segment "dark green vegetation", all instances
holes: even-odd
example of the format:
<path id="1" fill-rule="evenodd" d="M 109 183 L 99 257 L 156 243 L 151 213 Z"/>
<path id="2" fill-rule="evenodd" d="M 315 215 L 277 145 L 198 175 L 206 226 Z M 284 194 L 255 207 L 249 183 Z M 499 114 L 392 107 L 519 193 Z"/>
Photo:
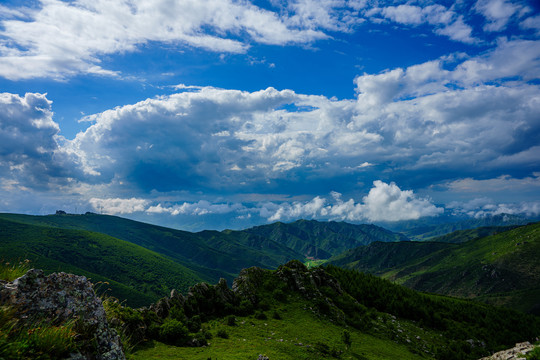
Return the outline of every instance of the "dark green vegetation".
<path id="1" fill-rule="evenodd" d="M 391 232 L 375 225 L 355 225 L 342 222 L 320 222 L 313 220 L 299 220 L 289 224 L 279 222 L 271 224 L 253 227 L 242 232 L 258 235 L 272 240 L 288 247 L 308 257 L 312 257 L 316 259 L 327 259 L 334 255 L 337 255 L 348 249 L 369 244 L 375 241 L 386 242 L 407 241 L 408 239 L 403 235 Z"/>
<path id="2" fill-rule="evenodd" d="M 474 239 L 488 236 L 493 235 L 519 227 L 521 225 L 511 225 L 509 226 L 489 226 L 463 230 L 458 230 L 445 235 L 435 237 L 429 240 L 435 242 L 458 243 L 462 243 Z"/>
<path id="3" fill-rule="evenodd" d="M 109 282 L 101 285 L 105 291 L 110 286 L 112 295 L 128 300 L 130 304 L 141 306 L 156 300 L 174 288 L 185 291 L 193 284 L 203 280 L 200 276 L 179 264 L 163 256 L 133 244 L 100 233 L 78 230 L 69 230 L 57 228 L 22 224 L 0 219 L 0 253 L 7 259 L 30 259 L 32 267 L 44 269 L 48 273 L 59 271 L 69 272 L 89 277 L 95 282 Z"/>
<path id="4" fill-rule="evenodd" d="M 233 285 L 234 292 L 227 288 L 223 282 L 214 286 L 203 284 L 195 286 L 186 297 L 175 295 L 148 308 L 136 310 L 125 307 L 112 300 L 107 302 L 108 318 L 134 347 L 129 357 L 133 359 L 255 359 L 260 354 L 265 354 L 272 359 L 313 359 L 332 358 L 357 359 L 475 359 L 534 337 L 540 332 L 540 319 L 534 316 L 475 302 L 419 293 L 376 277 L 331 266 L 309 270 L 297 260 L 286 264 L 273 271 L 254 268 L 243 270 Z"/>
<path id="5" fill-rule="evenodd" d="M 201 281 L 216 282 L 222 277 L 230 281 L 244 268 L 255 266 L 263 268 L 274 268 L 292 259 L 304 260 L 307 255 L 320 252 L 329 257 L 331 248 L 341 242 L 339 250 L 376 240 L 395 241 L 403 238 L 379 227 L 368 225 L 352 225 L 344 223 L 320 223 L 313 221 L 299 221 L 292 224 L 278 223 L 244 231 L 205 231 L 194 233 L 166 228 L 125 219 L 119 217 L 93 214 L 76 215 L 64 214 L 37 216 L 14 214 L 0 214 L 0 251 L 6 259 L 31 259 L 34 265 L 49 272 L 62 271 L 90 277 L 94 281 L 108 282 L 113 296 L 127 300 L 133 305 L 148 304 L 169 293 L 173 287 L 184 293 L 189 286 Z M 303 241 L 307 241 L 305 247 L 298 246 Z M 276 233 L 281 236 L 274 241 Z"/>
<path id="6" fill-rule="evenodd" d="M 531 220 L 523 217 L 507 214 L 501 214 L 499 215 L 482 217 L 480 218 L 469 218 L 458 221 L 448 222 L 448 217 L 445 222 L 445 217 L 435 218 L 424 218 L 414 221 L 408 221 L 393 223 L 387 223 L 383 224 L 384 227 L 393 231 L 403 234 L 413 241 L 441 241 L 435 238 L 461 230 L 466 230 L 475 229 L 483 227 L 504 227 L 528 224 Z M 489 235 L 485 233 L 478 236 L 486 236 Z"/>
<path id="7" fill-rule="evenodd" d="M 540 247 L 540 223 L 535 223 L 484 237 L 476 238 L 460 244 L 425 242 L 395 243 L 375 243 L 349 251 L 332 259 L 330 263 L 346 268 L 368 272 L 379 275 L 417 290 L 467 298 L 475 298 L 490 303 L 508 306 L 517 309 L 540 314 Z M 461 233 L 448 235 L 449 238 L 457 238 Z"/>

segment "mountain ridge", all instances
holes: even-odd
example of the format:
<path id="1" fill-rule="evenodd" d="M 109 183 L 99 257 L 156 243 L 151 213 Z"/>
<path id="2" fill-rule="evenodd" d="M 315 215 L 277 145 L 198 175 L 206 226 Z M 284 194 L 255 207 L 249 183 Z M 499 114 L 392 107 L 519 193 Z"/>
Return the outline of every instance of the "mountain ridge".
<path id="1" fill-rule="evenodd" d="M 540 308 L 540 263 L 538 259 L 540 255 L 540 223 L 533 223 L 484 237 L 476 238 L 459 244 L 428 242 L 392 243 L 385 244 L 373 243 L 364 247 L 356 248 L 330 259 L 329 263 L 351 269 L 355 269 L 375 274 L 417 290 L 453 296 L 478 299 L 498 305 L 507 305 L 525 311 L 537 313 Z M 406 246 L 407 252 L 398 250 Z"/>

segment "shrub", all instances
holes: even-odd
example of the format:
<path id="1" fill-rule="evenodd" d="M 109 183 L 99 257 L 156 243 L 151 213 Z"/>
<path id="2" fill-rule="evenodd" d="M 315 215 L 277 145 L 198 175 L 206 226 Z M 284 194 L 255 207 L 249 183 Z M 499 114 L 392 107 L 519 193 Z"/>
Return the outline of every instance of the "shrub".
<path id="1" fill-rule="evenodd" d="M 285 302 L 287 298 L 287 296 L 284 291 L 280 289 L 277 289 L 273 291 L 272 296 L 274 299 L 281 302 Z"/>
<path id="2" fill-rule="evenodd" d="M 260 301 L 258 305 L 259 309 L 263 310 L 264 311 L 268 311 L 270 308 L 270 304 L 267 303 L 269 302 L 264 301 Z"/>
<path id="3" fill-rule="evenodd" d="M 182 307 L 178 306 L 175 305 L 170 308 L 168 317 L 169 317 L 172 319 L 174 319 L 181 322 L 185 321 L 185 317 L 186 318 Z"/>
<path id="4" fill-rule="evenodd" d="M 236 313 L 241 316 L 246 316 L 252 314 L 254 309 L 253 306 L 253 305 L 249 300 L 243 299 L 245 300 L 242 300 L 237 308 L 237 309 Z"/>
<path id="5" fill-rule="evenodd" d="M 351 335 L 349 331 L 345 329 L 342 333 L 342 340 L 346 347 L 348 349 L 351 345 L 352 344 Z"/>
<path id="6" fill-rule="evenodd" d="M 201 328 L 201 319 L 199 315 L 196 315 L 187 321 L 187 326 L 189 330 L 189 331 L 194 333 L 199 331 Z"/>
<path id="7" fill-rule="evenodd" d="M 224 329 L 220 329 L 219 331 L 218 329 L 217 336 L 224 339 L 228 339 L 229 337 L 228 333 Z"/>
<path id="8" fill-rule="evenodd" d="M 189 332 L 186 326 L 179 321 L 174 319 L 167 318 L 164 323 L 160 326 L 159 331 L 159 337 L 161 341 L 168 344 L 177 345 L 182 345 L 187 341 Z"/>
<path id="9" fill-rule="evenodd" d="M 278 314 L 280 313 L 274 310 L 272 314 L 272 318 L 278 320 L 282 320 L 282 318 L 280 314 Z"/>
<path id="10" fill-rule="evenodd" d="M 229 326 L 236 326 L 236 319 L 234 315 L 230 315 L 228 316 L 227 316 L 225 320 L 226 320 L 226 324 Z"/>
<path id="11" fill-rule="evenodd" d="M 262 311 L 257 311 L 255 314 L 255 318 L 261 320 L 266 320 L 267 318 L 266 314 Z"/>
<path id="12" fill-rule="evenodd" d="M 540 360 L 540 347 L 535 347 L 533 350 L 526 355 L 526 359 L 529 360 Z"/>

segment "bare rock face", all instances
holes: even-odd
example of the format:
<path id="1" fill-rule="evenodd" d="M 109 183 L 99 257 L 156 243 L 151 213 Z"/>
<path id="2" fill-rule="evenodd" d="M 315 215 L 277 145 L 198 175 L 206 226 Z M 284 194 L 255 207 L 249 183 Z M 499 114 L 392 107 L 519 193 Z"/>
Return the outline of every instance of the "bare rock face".
<path id="1" fill-rule="evenodd" d="M 83 349 L 81 354 L 73 354 L 73 358 L 82 359 L 117 360 L 124 360 L 125 358 L 119 338 L 115 330 L 109 327 L 101 299 L 95 295 L 92 285 L 84 276 L 62 273 L 54 273 L 46 277 L 42 270 L 31 269 L 26 274 L 10 283 L 6 282 L 0 283 L 0 304 L 11 306 L 17 309 L 17 315 L 21 320 L 38 321 L 44 321 L 53 325 L 59 325 L 70 320 L 75 320 L 77 330 L 86 341 L 94 344 L 92 349 Z"/>
<path id="2" fill-rule="evenodd" d="M 309 270 L 305 265 L 298 261 L 293 260 L 279 267 L 276 272 L 277 276 L 284 282 L 286 283 L 291 290 L 297 291 L 304 295 L 307 299 L 311 299 L 324 297 L 320 291 L 319 288 L 323 286 L 327 286 L 333 289 L 338 294 L 342 294 L 343 292 L 339 283 L 333 277 L 329 275 L 322 269 L 317 269 Z"/>
<path id="3" fill-rule="evenodd" d="M 528 342 L 524 342 L 522 343 L 517 343 L 514 348 L 509 349 L 498 352 L 488 357 L 485 357 L 479 360 L 511 360 L 523 359 L 526 354 L 530 352 L 534 349 L 534 345 Z"/>

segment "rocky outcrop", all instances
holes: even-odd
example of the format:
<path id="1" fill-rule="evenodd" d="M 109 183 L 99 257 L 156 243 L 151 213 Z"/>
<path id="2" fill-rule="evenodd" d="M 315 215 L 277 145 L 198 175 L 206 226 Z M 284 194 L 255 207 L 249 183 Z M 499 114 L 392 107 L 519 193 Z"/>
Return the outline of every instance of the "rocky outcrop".
<path id="1" fill-rule="evenodd" d="M 534 349 L 534 345 L 529 342 L 525 342 L 521 343 L 517 343 L 514 348 L 513 348 L 498 352 L 488 357 L 485 357 L 479 360 L 515 360 L 522 359 L 530 352 Z"/>
<path id="2" fill-rule="evenodd" d="M 54 273 L 46 277 L 42 270 L 31 269 L 26 274 L 12 282 L 0 282 L 0 305 L 10 306 L 16 309 L 16 316 L 22 321 L 32 321 L 43 322 L 53 325 L 59 325 L 71 321 L 75 321 L 77 331 L 80 335 L 80 340 L 84 343 L 93 345 L 82 347 L 80 353 L 71 355 L 75 359 L 124 360 L 125 358 L 119 338 L 115 330 L 109 327 L 101 300 L 95 294 L 91 283 L 86 277 L 63 273 Z"/>
<path id="3" fill-rule="evenodd" d="M 287 284 L 290 290 L 297 291 L 308 299 L 311 299 L 324 297 L 319 288 L 323 286 L 329 287 L 341 296 L 343 292 L 340 285 L 337 280 L 320 268 L 309 270 L 304 264 L 299 261 L 293 260 L 284 265 L 281 266 L 277 269 L 276 274 L 280 279 L 282 281 Z"/>

